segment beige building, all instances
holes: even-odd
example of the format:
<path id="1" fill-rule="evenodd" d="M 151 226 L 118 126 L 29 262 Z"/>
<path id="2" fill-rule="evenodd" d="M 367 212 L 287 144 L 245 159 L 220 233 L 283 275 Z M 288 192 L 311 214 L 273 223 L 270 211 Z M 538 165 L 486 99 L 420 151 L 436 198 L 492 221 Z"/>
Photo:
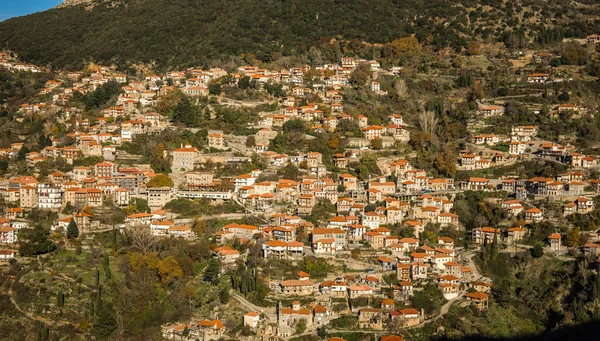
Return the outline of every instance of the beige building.
<path id="1" fill-rule="evenodd" d="M 173 170 L 182 170 L 180 169 L 189 170 L 194 170 L 194 165 L 197 159 L 198 152 L 197 148 L 193 147 L 190 145 L 186 145 L 173 151 L 172 166 Z"/>
<path id="2" fill-rule="evenodd" d="M 212 131 L 214 132 L 209 132 L 208 137 L 208 143 L 209 147 L 219 149 L 225 149 L 225 137 L 222 131 Z"/>
<path id="3" fill-rule="evenodd" d="M 147 199 L 149 207 L 154 208 L 159 208 L 163 207 L 166 203 L 170 201 L 171 197 L 171 187 L 149 187 L 147 190 Z"/>
<path id="4" fill-rule="evenodd" d="M 254 328 L 258 327 L 258 324 L 260 320 L 260 314 L 256 312 L 249 312 L 245 314 L 243 318 L 243 322 L 244 326 L 249 326 L 250 328 Z"/>
<path id="5" fill-rule="evenodd" d="M 37 207 L 38 203 L 38 191 L 36 186 L 23 186 L 19 189 L 20 207 L 25 208 L 32 208 Z"/>

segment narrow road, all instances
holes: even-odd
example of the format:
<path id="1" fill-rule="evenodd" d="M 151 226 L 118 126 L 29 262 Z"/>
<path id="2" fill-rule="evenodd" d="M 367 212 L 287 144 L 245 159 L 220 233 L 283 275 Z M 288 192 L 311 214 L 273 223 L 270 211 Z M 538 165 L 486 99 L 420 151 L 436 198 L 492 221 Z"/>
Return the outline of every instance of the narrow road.
<path id="1" fill-rule="evenodd" d="M 227 220 L 241 219 L 247 216 L 249 214 L 243 213 L 223 213 L 225 214 L 211 215 L 204 216 L 201 218 L 206 219 L 229 219 Z M 178 218 L 174 219 L 175 224 L 187 224 L 194 223 L 197 218 Z"/>
<path id="2" fill-rule="evenodd" d="M 425 320 L 418 325 L 413 328 L 420 328 L 427 324 L 427 323 L 435 321 L 442 318 L 446 315 L 453 304 L 463 298 L 466 292 L 462 290 L 458 295 L 458 296 L 452 299 L 447 301 L 441 308 L 439 313 L 435 316 L 431 318 Z M 482 276 L 477 268 L 476 264 L 471 260 L 476 253 L 476 251 L 470 251 L 462 255 L 468 260 L 470 266 L 473 270 L 473 275 L 476 280 L 480 280 L 485 278 L 485 276 Z"/>
<path id="3" fill-rule="evenodd" d="M 331 334 L 332 333 L 354 333 L 373 334 L 377 335 L 379 334 L 383 335 L 390 334 L 390 332 L 385 330 L 378 331 L 374 330 L 351 329 L 333 329 L 327 328 L 327 333 Z M 317 329 L 313 327 L 301 334 L 294 334 L 290 336 L 294 338 L 295 338 L 303 336 L 315 335 L 315 330 Z"/>
<path id="4" fill-rule="evenodd" d="M 455 298 L 447 301 L 441 308 L 439 313 L 435 316 L 428 319 L 423 320 L 422 322 L 417 325 L 413 327 L 408 328 L 411 329 L 416 329 L 421 328 L 428 324 L 429 323 L 437 320 L 441 318 L 447 314 L 449 310 L 452 305 L 453 304 L 459 300 L 464 296 L 464 292 L 462 292 Z"/>
<path id="5" fill-rule="evenodd" d="M 259 312 L 263 314 L 267 317 L 267 319 L 273 322 L 277 322 L 277 318 L 275 308 L 265 307 L 260 307 L 248 301 L 247 299 L 235 292 L 234 292 L 232 296 L 233 298 L 239 302 L 244 306 L 252 311 L 257 312 Z"/>
<path id="6" fill-rule="evenodd" d="M 477 281 L 478 280 L 484 277 L 479 272 L 476 265 L 472 259 L 475 256 L 476 252 L 474 251 L 472 251 L 465 254 L 465 259 L 467 259 L 469 263 L 469 266 L 472 268 L 474 277 Z"/>
<path id="7" fill-rule="evenodd" d="M 356 265 L 354 266 L 364 267 L 364 269 L 370 268 L 378 270 L 377 267 L 381 267 L 377 264 L 373 264 L 367 263 L 353 259 L 345 258 L 332 258 L 331 260 L 338 262 L 343 263 L 346 265 L 351 264 Z"/>
<path id="8" fill-rule="evenodd" d="M 87 284 L 77 282 L 76 280 L 61 273 L 55 272 L 55 276 L 65 280 L 79 285 L 91 291 L 95 290 L 93 289 L 86 285 Z M 50 270 L 52 270 L 51 268 Z"/>
<path id="9" fill-rule="evenodd" d="M 250 102 L 252 101 L 242 101 L 233 99 L 223 96 L 215 96 L 220 99 L 221 99 L 221 103 L 219 104 L 226 105 L 231 105 L 245 107 L 255 107 L 261 104 L 270 104 L 269 100 Z"/>

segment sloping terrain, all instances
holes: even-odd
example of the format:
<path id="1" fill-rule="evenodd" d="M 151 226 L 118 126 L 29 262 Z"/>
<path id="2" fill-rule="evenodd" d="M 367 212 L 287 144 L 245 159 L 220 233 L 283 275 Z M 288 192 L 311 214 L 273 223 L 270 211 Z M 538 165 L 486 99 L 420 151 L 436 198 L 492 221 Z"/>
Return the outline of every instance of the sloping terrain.
<path id="1" fill-rule="evenodd" d="M 57 8 L 23 17 L 15 18 L 0 23 L 0 46 L 17 52 L 23 60 L 40 64 L 50 64 L 60 67 L 77 67 L 87 60 L 123 65 L 137 63 L 154 63 L 162 67 L 197 65 L 211 60 L 253 52 L 259 60 L 270 61 L 275 53 L 293 55 L 306 51 L 312 46 L 329 42 L 331 38 L 382 43 L 414 33 L 421 42 L 440 48 L 449 46 L 456 49 L 465 48 L 472 39 L 503 41 L 514 48 L 535 41 L 550 42 L 559 40 L 566 36 L 584 36 L 596 32 L 600 26 L 598 19 L 599 6 L 591 2 L 587 4 L 563 0 L 548 2 L 537 1 L 413 0 L 281 0 L 260 1 L 256 0 L 219 1 L 204 0 L 122 0 L 117 2 L 97 1 L 94 6 L 87 4 Z"/>

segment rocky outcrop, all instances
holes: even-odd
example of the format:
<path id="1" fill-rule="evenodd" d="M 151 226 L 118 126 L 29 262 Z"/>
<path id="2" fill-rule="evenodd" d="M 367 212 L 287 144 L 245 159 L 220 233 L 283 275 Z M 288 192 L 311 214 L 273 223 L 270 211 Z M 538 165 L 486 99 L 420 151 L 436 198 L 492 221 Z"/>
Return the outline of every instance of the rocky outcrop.
<path id="1" fill-rule="evenodd" d="M 91 3 L 97 1 L 95 0 L 63 0 L 62 4 L 61 4 L 56 7 L 65 7 L 83 4 L 86 4 Z"/>

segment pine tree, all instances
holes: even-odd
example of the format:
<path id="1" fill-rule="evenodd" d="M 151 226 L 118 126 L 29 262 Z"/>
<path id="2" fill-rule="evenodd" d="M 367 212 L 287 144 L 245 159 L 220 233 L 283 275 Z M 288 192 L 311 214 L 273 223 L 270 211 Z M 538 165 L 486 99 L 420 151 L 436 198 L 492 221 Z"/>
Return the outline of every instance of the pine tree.
<path id="1" fill-rule="evenodd" d="M 229 291 L 230 289 L 227 285 L 225 288 L 224 287 L 220 293 L 220 302 L 223 304 L 227 304 L 230 300 L 230 295 Z"/>
<path id="2" fill-rule="evenodd" d="M 530 250 L 532 257 L 537 258 L 541 258 L 544 254 L 543 245 L 540 243 L 536 243 L 532 249 L 530 249 Z"/>
<path id="3" fill-rule="evenodd" d="M 326 326 L 320 326 L 322 327 L 317 328 L 317 335 L 321 338 L 323 339 L 327 337 L 327 331 L 325 327 Z"/>
<path id="4" fill-rule="evenodd" d="M 67 231 L 66 234 L 68 239 L 75 239 L 79 237 L 79 230 L 77 225 L 74 219 L 72 219 L 69 223 L 67 227 Z"/>
<path id="5" fill-rule="evenodd" d="M 198 126 L 199 120 L 199 115 L 196 109 L 192 104 L 186 96 L 177 104 L 173 110 L 173 114 L 171 120 L 173 124 L 181 123 L 189 127 L 194 127 Z"/>
<path id="6" fill-rule="evenodd" d="M 40 225 L 36 225 L 33 229 L 21 229 L 19 232 L 19 253 L 24 256 L 30 257 L 51 252 L 55 250 L 56 246 L 53 241 L 49 237 L 49 231 Z"/>
<path id="7" fill-rule="evenodd" d="M 113 333 L 116 328 L 116 321 L 112 309 L 103 304 L 99 307 L 97 315 L 93 325 L 92 332 L 93 335 L 100 339 L 105 339 L 109 337 Z"/>
<path id="8" fill-rule="evenodd" d="M 204 280 L 211 283 L 212 285 L 216 285 L 218 282 L 218 278 L 220 274 L 220 266 L 219 261 L 213 258 L 209 260 L 209 261 L 204 274 Z"/>

